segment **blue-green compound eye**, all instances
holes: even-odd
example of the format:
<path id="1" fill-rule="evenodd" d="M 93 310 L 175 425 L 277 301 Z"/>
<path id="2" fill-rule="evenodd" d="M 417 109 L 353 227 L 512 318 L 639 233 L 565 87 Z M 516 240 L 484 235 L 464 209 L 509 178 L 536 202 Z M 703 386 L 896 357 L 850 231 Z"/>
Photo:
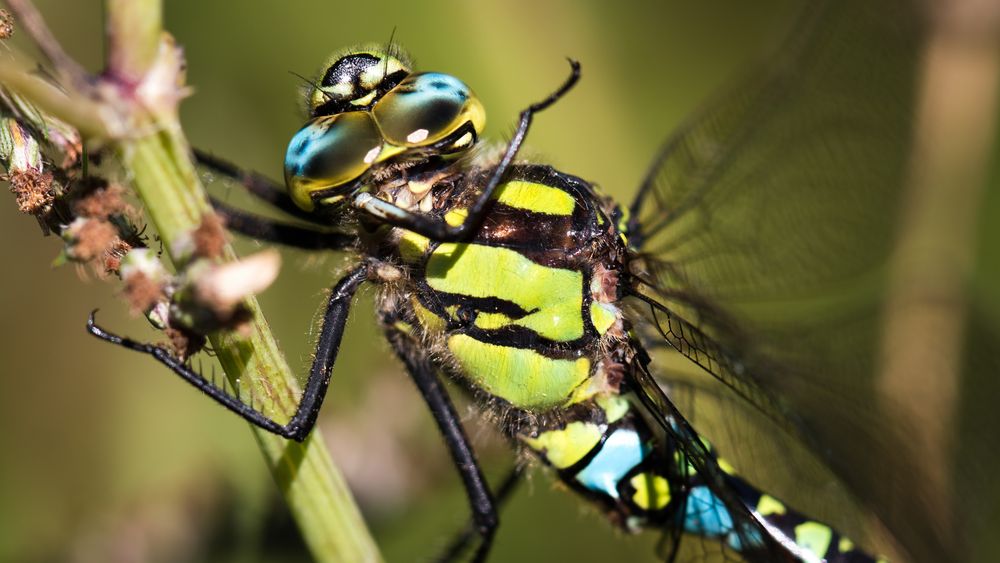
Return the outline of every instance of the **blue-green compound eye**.
<path id="1" fill-rule="evenodd" d="M 285 179 L 290 195 L 298 206 L 307 211 L 315 207 L 311 194 L 346 184 L 360 176 L 369 169 L 382 149 L 383 140 L 370 114 L 366 112 L 350 112 L 329 116 L 322 116 L 311 120 L 297 132 L 289 144 L 285 159 Z"/>
<path id="2" fill-rule="evenodd" d="M 377 102 L 372 110 L 386 141 L 395 145 L 409 147 L 427 146 L 444 139 L 468 122 L 477 136 L 485 125 L 485 112 L 477 97 L 464 83 L 452 76 L 440 73 L 422 73 L 409 76 Z M 470 134 L 469 142 L 474 138 Z"/>

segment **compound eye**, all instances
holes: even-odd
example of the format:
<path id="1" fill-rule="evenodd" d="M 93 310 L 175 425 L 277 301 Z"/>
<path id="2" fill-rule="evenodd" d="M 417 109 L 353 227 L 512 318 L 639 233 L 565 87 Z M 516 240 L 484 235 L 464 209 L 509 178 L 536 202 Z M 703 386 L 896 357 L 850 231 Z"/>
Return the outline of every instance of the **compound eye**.
<path id="1" fill-rule="evenodd" d="M 468 122 L 477 137 L 485 124 L 485 112 L 477 97 L 466 85 L 456 78 L 442 73 L 422 73 L 409 76 L 377 102 L 372 110 L 379 127 L 387 141 L 395 145 L 409 147 L 418 147 L 431 145 L 451 135 Z M 461 143 L 464 147 L 474 137 L 470 133 L 468 141 Z"/>
<path id="2" fill-rule="evenodd" d="M 390 52 L 378 49 L 372 49 L 364 51 L 357 51 L 335 56 L 307 96 L 308 113 L 313 117 L 337 113 L 367 109 L 383 94 L 399 83 L 409 72 L 409 63 L 402 52 Z"/>
<path id="3" fill-rule="evenodd" d="M 289 144 L 285 159 L 285 181 L 290 195 L 297 205 L 308 212 L 314 209 L 313 195 L 319 192 L 326 192 L 347 184 L 364 174 L 381 151 L 383 141 L 373 120 L 368 112 L 350 112 L 329 116 L 314 118 L 298 131 Z"/>

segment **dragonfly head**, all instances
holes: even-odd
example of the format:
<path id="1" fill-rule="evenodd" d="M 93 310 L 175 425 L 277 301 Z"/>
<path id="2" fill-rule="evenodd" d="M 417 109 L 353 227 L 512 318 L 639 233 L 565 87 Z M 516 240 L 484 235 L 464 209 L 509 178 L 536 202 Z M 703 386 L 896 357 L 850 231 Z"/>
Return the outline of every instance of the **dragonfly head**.
<path id="1" fill-rule="evenodd" d="M 485 110 L 475 94 L 457 78 L 441 73 L 412 73 L 409 58 L 395 46 L 355 49 L 334 56 L 316 83 L 311 85 L 306 96 L 306 106 L 310 119 L 290 140 L 285 159 L 285 180 L 291 196 L 297 205 L 310 212 L 318 204 L 337 204 L 364 184 L 370 173 L 384 166 L 402 161 L 421 161 L 440 156 L 452 157 L 464 153 L 476 143 L 485 123 Z"/>

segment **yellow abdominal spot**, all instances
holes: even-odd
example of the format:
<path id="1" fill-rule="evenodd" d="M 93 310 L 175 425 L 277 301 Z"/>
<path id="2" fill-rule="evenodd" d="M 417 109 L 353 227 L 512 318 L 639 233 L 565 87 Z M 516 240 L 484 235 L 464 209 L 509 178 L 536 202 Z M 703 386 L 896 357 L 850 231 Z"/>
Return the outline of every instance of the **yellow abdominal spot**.
<path id="1" fill-rule="evenodd" d="M 523 437 L 522 440 L 531 448 L 542 453 L 551 465 L 558 469 L 564 469 L 576 463 L 591 451 L 600 442 L 602 433 L 600 428 L 592 423 L 578 421 L 567 424 L 564 429 L 543 432 L 537 438 Z"/>
<path id="2" fill-rule="evenodd" d="M 822 557 L 826 554 L 832 539 L 832 530 L 827 526 L 817 522 L 806 522 L 794 527 L 795 539 L 796 544 L 809 550 L 818 557 Z"/>
<path id="3" fill-rule="evenodd" d="M 608 424 L 613 423 L 622 418 L 628 411 L 630 407 L 628 400 L 619 395 L 602 395 L 596 399 L 597 404 L 605 411 L 605 419 Z"/>
<path id="4" fill-rule="evenodd" d="M 767 516 L 773 514 L 783 514 L 786 512 L 786 508 L 783 503 L 768 495 L 762 495 L 757 504 L 757 512 L 763 516 Z"/>
<path id="5" fill-rule="evenodd" d="M 659 510 L 666 506 L 670 501 L 670 489 L 668 480 L 658 475 L 645 473 L 641 473 L 632 477 L 629 482 L 635 491 L 632 498 L 634 503 L 645 510 Z"/>

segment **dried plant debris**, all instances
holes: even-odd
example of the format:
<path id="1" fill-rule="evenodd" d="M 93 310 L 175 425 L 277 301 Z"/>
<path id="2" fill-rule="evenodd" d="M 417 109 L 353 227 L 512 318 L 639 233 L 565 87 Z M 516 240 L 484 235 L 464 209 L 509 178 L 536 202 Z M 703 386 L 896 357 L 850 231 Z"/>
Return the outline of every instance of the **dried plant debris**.
<path id="1" fill-rule="evenodd" d="M 134 215 L 135 211 L 126 201 L 124 195 L 124 188 L 117 184 L 101 185 L 95 188 L 87 194 L 75 201 L 73 205 L 74 212 L 78 216 L 103 219 L 107 219 L 113 215 Z"/>
<path id="2" fill-rule="evenodd" d="M 133 314 L 144 315 L 155 328 L 162 331 L 170 347 L 180 358 L 187 359 L 205 347 L 206 335 L 219 330 L 244 330 L 252 317 L 246 298 L 268 287 L 276 277 L 280 261 L 276 252 L 264 252 L 235 263 L 223 263 L 228 240 L 223 218 L 211 211 L 203 216 L 199 225 L 174 241 L 183 257 L 176 274 L 169 272 L 137 226 L 143 224 L 142 211 L 131 203 L 126 187 L 107 178 L 116 174 L 100 164 L 100 152 L 84 153 L 80 135 L 75 129 L 38 111 L 20 95 L 0 87 L 0 162 L 7 170 L 1 179 L 9 181 L 19 211 L 36 216 L 45 234 L 56 231 L 66 243 L 57 263 L 72 262 L 89 267 L 101 278 L 116 274 L 124 282 L 121 294 Z M 0 41 L 12 31 L 9 15 L 0 10 Z M 157 92 L 147 91 L 154 99 Z"/>
<path id="3" fill-rule="evenodd" d="M 196 228 L 170 238 L 176 254 L 176 272 L 166 266 L 139 226 L 144 225 L 143 209 L 128 188 L 127 175 L 118 165 L 118 159 L 103 158 L 102 148 L 92 144 L 85 149 L 79 130 L 44 112 L 20 94 L 0 84 L 0 164 L 4 169 L 0 181 L 8 181 L 18 210 L 34 216 L 46 236 L 56 232 L 65 244 L 55 264 L 75 263 L 80 271 L 92 270 L 99 279 L 117 275 L 122 281 L 121 296 L 133 314 L 143 316 L 162 334 L 167 346 L 184 361 L 205 348 L 207 335 L 217 331 L 247 332 L 253 314 L 247 298 L 269 286 L 276 276 L 280 261 L 276 252 L 261 253 L 240 262 L 226 263 L 228 236 L 223 218 L 208 210 Z M 184 63 L 181 52 L 167 39 L 154 66 L 133 89 L 134 99 L 147 110 L 163 117 L 162 122 L 176 122 L 177 101 L 190 91 L 183 87 Z M 0 42 L 14 34 L 14 21 L 8 11 L 0 9 Z M 52 75 L 40 69 L 37 76 L 59 87 Z"/>
<path id="4" fill-rule="evenodd" d="M 211 259 L 221 258 L 227 241 L 224 219 L 219 215 L 213 212 L 203 216 L 201 223 L 192 233 L 193 252 L 196 257 Z"/>
<path id="5" fill-rule="evenodd" d="M 118 275 L 120 273 L 121 261 L 133 249 L 133 245 L 117 237 L 105 250 L 103 257 L 103 265 L 104 271 L 108 274 Z"/>
<path id="6" fill-rule="evenodd" d="M 7 169 L 7 174 L 2 178 L 10 183 L 10 190 L 15 196 L 18 209 L 23 213 L 38 215 L 47 212 L 54 200 L 53 179 L 52 174 L 43 170 L 43 158 L 41 149 L 33 133 L 16 119 L 5 117 L 0 120 L 0 157 Z"/>
<path id="7" fill-rule="evenodd" d="M 171 327 L 167 327 L 164 332 L 168 339 L 169 346 L 173 353 L 179 358 L 184 361 L 200 351 L 205 347 L 207 340 L 205 336 L 188 330 L 180 329 Z"/>
<path id="8" fill-rule="evenodd" d="M 10 38 L 14 35 L 15 29 L 13 15 L 5 9 L 0 9 L 0 40 L 5 40 Z"/>
<path id="9" fill-rule="evenodd" d="M 56 217 L 46 216 L 47 221 L 54 230 L 60 230 L 67 244 L 63 254 L 67 260 L 90 265 L 98 277 L 118 273 L 122 259 L 134 248 L 145 248 L 145 241 L 134 223 L 142 216 L 127 202 L 124 188 L 117 184 L 110 184 L 99 178 L 92 177 L 72 183 Z M 68 225 L 63 224 L 67 217 L 72 218 Z"/>
<path id="10" fill-rule="evenodd" d="M 183 326 L 187 326 L 200 333 L 206 333 L 221 329 L 242 330 L 244 324 L 253 318 L 245 303 L 247 298 L 264 290 L 275 280 L 280 266 L 280 256 L 276 251 L 268 250 L 257 253 L 239 261 L 222 264 L 214 264 L 206 260 L 198 260 L 186 269 L 185 278 L 174 296 L 175 309 L 179 314 L 173 316 Z"/>
<path id="11" fill-rule="evenodd" d="M 129 303 L 131 311 L 135 314 L 142 314 L 151 309 L 161 300 L 166 298 L 163 286 L 139 271 L 134 275 L 129 277 L 124 280 L 124 287 L 123 294 Z"/>
<path id="12" fill-rule="evenodd" d="M 168 287 L 171 277 L 156 255 L 149 248 L 139 248 L 129 251 L 121 261 L 119 274 L 125 285 L 123 294 L 128 302 L 133 313 L 138 314 L 148 314 L 159 302 L 167 300 L 169 291 Z M 160 329 L 168 324 L 168 320 L 162 319 Z"/>
<path id="13" fill-rule="evenodd" d="M 5 179 L 9 182 L 9 190 L 14 194 L 18 210 L 26 214 L 39 215 L 45 213 L 54 201 L 54 192 L 52 188 L 53 178 L 51 174 L 37 171 L 30 169 L 19 171 L 13 170 L 8 173 Z"/>
<path id="14" fill-rule="evenodd" d="M 117 229 L 111 224 L 102 220 L 80 217 L 73 221 L 63 232 L 63 237 L 67 242 L 66 254 L 71 260 L 86 263 L 104 255 L 105 250 L 113 244 L 118 237 Z"/>

